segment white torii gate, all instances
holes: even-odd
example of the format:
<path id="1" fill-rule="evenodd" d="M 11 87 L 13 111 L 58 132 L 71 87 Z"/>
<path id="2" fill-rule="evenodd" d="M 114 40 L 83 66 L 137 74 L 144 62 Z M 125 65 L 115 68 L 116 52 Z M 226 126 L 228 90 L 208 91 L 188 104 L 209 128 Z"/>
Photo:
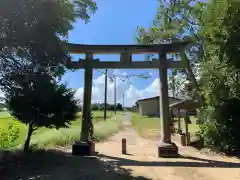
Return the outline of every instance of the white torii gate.
<path id="1" fill-rule="evenodd" d="M 181 53 L 189 42 L 190 41 L 185 41 L 181 42 L 177 42 L 169 44 L 147 45 L 91 45 L 71 44 L 67 44 L 69 52 L 76 54 L 86 54 L 86 58 L 77 62 L 74 61 L 68 62 L 68 67 L 74 69 L 85 69 L 84 86 L 83 115 L 82 124 L 81 137 L 80 141 L 73 144 L 72 149 L 72 153 L 75 155 L 90 155 L 91 152 L 94 145 L 91 140 L 91 132 L 92 128 L 91 115 L 91 107 L 92 85 L 92 81 L 93 69 L 159 69 L 160 82 L 160 89 L 159 93 L 160 99 L 161 132 L 161 138 L 160 142 L 158 146 L 158 157 L 176 157 L 178 154 L 178 149 L 176 145 L 171 142 L 171 135 L 169 111 L 168 85 L 167 72 L 168 69 L 177 68 L 185 68 L 184 64 L 180 61 L 167 60 L 166 56 L 168 52 L 169 53 Z M 159 55 L 159 59 L 154 59 L 151 61 L 132 61 L 132 54 L 156 54 L 157 52 Z M 93 58 L 94 54 L 120 54 L 120 61 L 105 61 L 103 62 Z"/>

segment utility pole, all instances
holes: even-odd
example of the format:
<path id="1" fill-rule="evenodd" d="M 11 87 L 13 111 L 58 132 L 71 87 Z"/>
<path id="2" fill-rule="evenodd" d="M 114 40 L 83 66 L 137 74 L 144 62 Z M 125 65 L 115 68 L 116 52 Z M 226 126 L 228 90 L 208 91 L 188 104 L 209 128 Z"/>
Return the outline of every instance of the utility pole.
<path id="1" fill-rule="evenodd" d="M 116 75 L 114 78 L 114 97 L 115 111 L 115 115 L 116 113 Z"/>
<path id="2" fill-rule="evenodd" d="M 104 102 L 104 120 L 106 120 L 107 116 L 107 68 L 105 71 L 105 89 Z"/>
<path id="3" fill-rule="evenodd" d="M 123 106 L 122 104 L 123 108 L 123 112 L 124 110 L 124 91 L 123 94 Z"/>

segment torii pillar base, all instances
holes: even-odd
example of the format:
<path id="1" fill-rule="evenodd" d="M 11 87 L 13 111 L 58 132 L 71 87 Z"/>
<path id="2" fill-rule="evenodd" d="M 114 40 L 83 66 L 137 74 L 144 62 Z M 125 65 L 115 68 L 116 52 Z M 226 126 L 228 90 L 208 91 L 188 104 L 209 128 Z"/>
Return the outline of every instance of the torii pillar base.
<path id="1" fill-rule="evenodd" d="M 72 153 L 73 155 L 86 156 L 90 156 L 94 154 L 95 150 L 95 143 L 91 141 L 86 142 L 82 141 L 78 141 L 80 142 L 74 142 L 76 143 L 72 145 Z"/>
<path id="2" fill-rule="evenodd" d="M 158 157 L 167 158 L 174 158 L 179 157 L 178 150 L 178 148 L 175 143 L 170 143 L 160 142 L 158 146 Z"/>

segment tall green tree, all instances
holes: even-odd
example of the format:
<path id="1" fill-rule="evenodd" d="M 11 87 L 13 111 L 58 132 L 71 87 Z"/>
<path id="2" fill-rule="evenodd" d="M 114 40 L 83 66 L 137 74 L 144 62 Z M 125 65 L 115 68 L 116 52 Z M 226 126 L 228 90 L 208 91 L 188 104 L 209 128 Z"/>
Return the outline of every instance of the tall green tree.
<path id="1" fill-rule="evenodd" d="M 166 1 L 160 0 L 157 14 L 153 23 L 152 27 L 147 30 L 143 28 L 138 28 L 138 39 L 139 43 L 144 43 L 154 44 L 166 42 L 171 42 L 175 40 L 191 39 L 195 42 L 189 46 L 181 57 L 188 67 L 182 71 L 178 72 L 191 80 L 195 88 L 202 96 L 205 103 L 202 103 L 203 107 L 200 112 L 200 118 L 205 120 L 200 129 L 200 133 L 209 147 L 226 152 L 240 152 L 240 136 L 238 131 L 240 115 L 239 116 L 240 100 L 240 86 L 239 79 L 240 70 L 239 51 L 240 13 L 240 2 L 228 0 L 211 0 L 206 2 L 194 0 L 171 0 L 166 3 Z M 200 80 L 196 81 L 196 74 L 200 75 Z"/>
<path id="2" fill-rule="evenodd" d="M 192 81 L 196 91 L 200 93 L 199 85 L 196 78 L 196 74 L 199 67 L 199 62 L 201 61 L 203 52 L 202 42 L 202 38 L 199 33 L 203 11 L 204 11 L 205 3 L 201 1 L 193 0 L 171 0 L 169 1 L 159 0 L 158 10 L 154 20 L 151 27 L 147 29 L 139 27 L 138 32 L 137 41 L 141 44 L 150 44 L 169 43 L 180 40 L 186 40 L 190 39 L 194 42 L 187 47 L 186 51 L 181 53 L 180 55 L 174 54 L 173 55 L 174 58 L 181 58 L 188 68 L 177 71 L 178 76 L 184 77 Z M 203 98 L 200 99 L 203 101 Z"/>
<path id="3" fill-rule="evenodd" d="M 80 18 L 86 22 L 89 20 L 91 13 L 95 12 L 96 8 L 96 4 L 91 0 L 76 0 L 72 1 L 68 0 L 41 0 L 37 1 L 33 0 L 2 0 L 0 3 L 0 67 L 1 84 L 4 85 L 3 90 L 9 89 L 8 86 L 11 86 L 11 81 L 8 77 L 9 74 L 13 74 L 17 66 L 26 65 L 30 65 L 35 68 L 42 68 L 50 74 L 54 76 L 58 76 L 63 74 L 65 70 L 65 64 L 70 58 L 69 54 L 65 45 L 67 41 L 68 32 L 73 28 L 73 24 L 77 18 Z"/>
<path id="4" fill-rule="evenodd" d="M 1 0 L 0 6 L 0 89 L 4 92 L 8 106 L 14 116 L 21 121 L 29 124 L 28 136 L 25 145 L 25 149 L 28 149 L 30 139 L 32 131 L 37 127 L 44 126 L 54 126 L 58 127 L 59 123 L 63 125 L 70 120 L 74 119 L 74 114 L 75 104 L 72 98 L 72 92 L 68 89 L 56 83 L 56 79 L 62 76 L 66 70 L 65 66 L 71 58 L 67 49 L 66 45 L 68 34 L 78 17 L 88 23 L 91 14 L 94 13 L 97 7 L 95 2 L 91 0 L 24 0 Z M 48 99 L 44 98 L 43 92 Z M 29 115 L 25 110 L 29 110 Z M 68 112 L 66 111 L 72 109 Z"/>
<path id="5" fill-rule="evenodd" d="M 213 0 L 208 3 L 204 16 L 201 33 L 205 38 L 204 46 L 205 50 L 205 57 L 203 63 L 204 69 L 202 69 L 202 83 L 202 88 L 207 104 L 201 113 L 201 115 L 205 118 L 205 122 L 201 127 L 201 132 L 204 139 L 208 146 L 228 153 L 233 152 L 240 152 L 240 137 L 238 128 L 240 125 L 240 116 L 239 112 L 240 104 L 240 84 L 239 79 L 240 65 L 239 61 L 240 53 L 239 49 L 240 45 L 238 40 L 240 37 L 240 2 L 224 0 L 223 1 L 217 0 Z"/>
<path id="6" fill-rule="evenodd" d="M 34 131 L 41 127 L 54 128 L 69 127 L 72 121 L 76 120 L 76 116 L 79 109 L 77 103 L 75 99 L 75 91 L 68 88 L 65 85 L 57 83 L 52 77 L 41 72 L 35 72 L 27 81 L 23 81 L 19 84 L 20 81 L 14 81 L 19 88 L 15 87 L 13 93 L 6 93 L 6 103 L 11 114 L 19 121 L 27 125 L 28 127 L 28 131 L 26 139 L 24 146 L 24 151 L 28 151 L 29 149 L 31 137 Z M 22 74 L 21 78 L 26 78 L 26 76 Z"/>

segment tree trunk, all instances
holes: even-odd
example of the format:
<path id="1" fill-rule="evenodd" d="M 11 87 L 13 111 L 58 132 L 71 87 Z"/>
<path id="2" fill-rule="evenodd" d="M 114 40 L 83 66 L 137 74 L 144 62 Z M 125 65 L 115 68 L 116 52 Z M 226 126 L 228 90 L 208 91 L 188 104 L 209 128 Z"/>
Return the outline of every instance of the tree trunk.
<path id="1" fill-rule="evenodd" d="M 189 62 L 187 68 L 187 69 L 189 77 L 191 78 L 192 84 L 194 88 L 194 90 L 195 88 L 200 98 L 199 99 L 200 102 L 199 102 L 201 106 L 201 108 L 204 104 L 204 98 L 202 94 L 200 93 L 200 89 L 194 74 L 191 68 Z"/>
<path id="2" fill-rule="evenodd" d="M 27 152 L 29 150 L 30 142 L 33 131 L 33 127 L 31 123 L 30 122 L 27 136 L 24 146 L 24 152 Z"/>
<path id="3" fill-rule="evenodd" d="M 189 58 L 186 58 L 187 66 L 187 74 L 190 78 L 192 82 L 193 88 L 196 89 L 197 93 L 198 97 L 199 96 L 198 100 L 200 104 L 201 108 L 205 105 L 205 103 L 204 96 L 201 94 L 199 85 L 193 72 L 191 66 L 190 68 L 190 63 L 188 59 Z M 200 121 L 203 122 L 204 122 L 204 119 L 200 117 Z"/>
<path id="4" fill-rule="evenodd" d="M 186 68 L 187 70 L 187 76 L 191 79 L 194 90 L 195 88 L 200 98 L 199 99 L 201 107 L 204 106 L 204 96 L 200 93 L 200 89 L 198 83 L 194 74 L 190 65 L 189 59 L 187 57 L 184 51 L 183 53 L 182 51 L 181 55 L 181 59 L 184 60 L 187 66 Z"/>

